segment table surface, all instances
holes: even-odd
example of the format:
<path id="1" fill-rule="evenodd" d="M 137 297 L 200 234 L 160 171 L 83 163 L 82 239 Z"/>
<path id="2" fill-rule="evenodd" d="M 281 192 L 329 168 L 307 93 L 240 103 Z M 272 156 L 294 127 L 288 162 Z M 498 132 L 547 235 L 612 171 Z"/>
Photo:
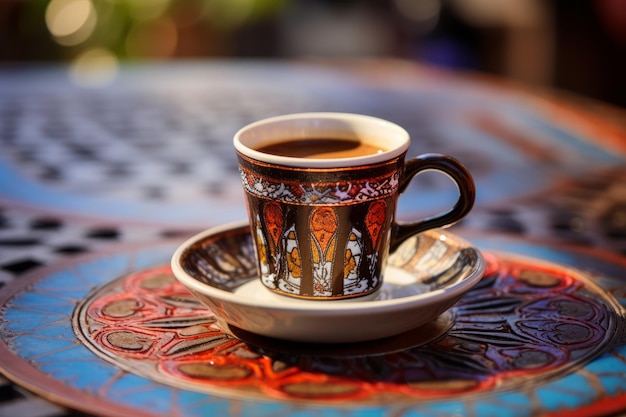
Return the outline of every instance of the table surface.
<path id="1" fill-rule="evenodd" d="M 211 411 L 239 415 L 389 415 L 478 415 L 498 409 L 510 416 L 548 414 L 596 415 L 626 409 L 626 351 L 623 327 L 626 286 L 626 113 L 591 101 L 550 91 L 532 90 L 483 76 L 445 72 L 403 61 L 360 60 L 335 62 L 239 61 L 182 62 L 123 66 L 114 82 L 104 87 L 81 87 L 73 82 L 64 66 L 1 68 L 0 73 L 0 289 L 0 371 L 0 415 L 41 416 L 74 415 L 66 406 L 91 414 L 198 415 Z M 268 373 L 253 386 L 190 380 L 171 382 L 145 370 L 151 355 L 128 362 L 105 350 L 97 353 L 75 321 L 76 311 L 123 293 L 134 280 L 168 275 L 162 268 L 175 248 L 190 236 L 207 228 L 245 219 L 246 211 L 231 140 L 236 129 L 260 118 L 303 111 L 334 111 L 370 114 L 405 126 L 413 138 L 409 156 L 427 152 L 443 152 L 459 158 L 474 175 L 477 186 L 477 205 L 468 217 L 450 229 L 479 247 L 489 257 L 495 288 L 511 278 L 535 287 L 529 276 L 553 277 L 576 286 L 577 314 L 568 315 L 561 304 L 559 330 L 546 328 L 545 316 L 535 343 L 530 336 L 515 341 L 493 325 L 495 318 L 508 317 L 510 327 L 527 328 L 537 311 L 515 308 L 506 313 L 492 303 L 484 320 L 463 321 L 479 308 L 479 293 L 472 293 L 455 308 L 456 325 L 440 343 L 474 334 L 473 346 L 487 346 L 506 365 L 483 364 L 481 377 L 466 375 L 477 366 L 479 354 L 455 351 L 460 362 L 453 373 L 441 374 L 441 359 L 425 360 L 430 345 L 384 356 L 315 360 L 315 366 L 303 364 L 305 356 L 271 357 L 274 368 L 288 362 L 302 381 L 332 375 L 337 387 L 358 385 L 358 395 L 303 397 L 292 391 L 268 391 Z M 425 172 L 401 197 L 397 217 L 408 220 L 445 210 L 456 198 L 456 190 L 445 176 Z M 432 366 L 431 379 L 409 386 L 370 381 L 394 360 L 399 364 Z M 206 317 L 206 311 L 189 299 L 176 307 L 195 317 Z M 216 330 L 210 352 L 238 343 Z M 270 359 L 241 341 L 238 348 L 259 363 Z M 577 345 L 571 339 L 582 327 L 593 344 Z M 424 383 L 449 382 L 454 374 L 458 389 L 425 387 Z M 589 303 L 595 318 L 580 318 L 582 301 Z M 546 285 L 545 296 L 561 296 L 554 285 Z M 562 358 L 560 364 L 536 362 L 546 356 Z M 461 374 L 483 385 L 459 385 Z M 180 295 L 180 288 L 168 287 L 167 296 Z M 123 388 L 110 389 L 119 380 L 126 381 Z M 100 370 L 109 376 L 96 383 Z M 477 340 L 478 325 L 485 331 Z"/>

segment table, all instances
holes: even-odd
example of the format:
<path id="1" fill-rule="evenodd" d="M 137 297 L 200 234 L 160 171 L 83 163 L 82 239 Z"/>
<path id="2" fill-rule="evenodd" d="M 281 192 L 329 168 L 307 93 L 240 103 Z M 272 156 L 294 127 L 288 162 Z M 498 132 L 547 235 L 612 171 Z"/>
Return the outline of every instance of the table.
<path id="1" fill-rule="evenodd" d="M 626 345 L 624 335 L 626 292 L 626 118 L 623 111 L 559 92 L 534 90 L 475 74 L 457 74 L 396 60 L 322 61 L 235 61 L 126 64 L 112 84 L 94 89 L 76 86 L 64 66 L 29 66 L 0 69 L 0 292 L 1 414 L 25 416 L 96 415 L 248 415 L 426 416 L 455 413 L 459 415 L 597 415 L 626 409 Z M 330 349 L 321 354 L 269 351 L 224 335 L 204 309 L 174 283 L 166 265 L 173 250 L 195 232 L 247 217 L 230 138 L 240 126 L 264 117 L 300 111 L 342 111 L 375 115 L 403 125 L 414 139 L 409 153 L 444 152 L 461 159 L 475 176 L 478 198 L 472 214 L 451 229 L 483 250 L 490 264 L 481 285 L 454 308 L 453 327 L 413 348 L 381 354 L 350 355 L 349 349 Z M 455 199 L 455 189 L 445 177 L 426 173 L 400 198 L 399 218 L 405 220 L 443 210 Z M 113 336 L 97 340 L 96 329 Z"/>

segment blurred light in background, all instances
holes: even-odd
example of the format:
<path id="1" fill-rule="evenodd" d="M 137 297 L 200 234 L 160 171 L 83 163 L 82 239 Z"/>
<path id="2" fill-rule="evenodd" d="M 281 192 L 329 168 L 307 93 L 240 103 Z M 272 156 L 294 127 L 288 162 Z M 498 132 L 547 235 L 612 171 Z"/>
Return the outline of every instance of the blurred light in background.
<path id="1" fill-rule="evenodd" d="M 94 48 L 84 52 L 74 59 L 70 67 L 70 74 L 73 81 L 80 85 L 88 87 L 98 87 L 103 86 L 111 82 L 117 74 L 119 65 L 118 59 L 111 51 L 101 48 Z"/>
<path id="2" fill-rule="evenodd" d="M 96 13 L 91 0 L 52 0 L 48 5 L 45 15 L 45 20 L 48 28 L 57 43 L 66 46 L 78 45 L 88 39 L 94 31 L 97 21 Z"/>
<path id="3" fill-rule="evenodd" d="M 434 66 L 491 73 L 528 84 L 566 89 L 624 106 L 626 100 L 626 0 L 255 0 L 0 0 L 0 63 L 56 61 L 70 62 L 76 74 L 99 73 L 92 81 L 108 79 L 102 74 L 114 74 L 116 66 L 127 60 L 134 60 L 229 57 L 290 58 L 310 57 L 389 57 L 418 61 Z M 96 71 L 98 65 L 105 65 L 101 71 Z"/>
<path id="4" fill-rule="evenodd" d="M 276 19 L 286 0 L 59 0 L 47 0 L 45 10 L 45 23 L 52 40 L 62 47 L 59 58 L 78 59 L 92 49 L 97 48 L 108 50 L 120 60 L 131 59 L 165 59 L 183 56 L 201 56 L 228 55 L 236 53 L 232 46 L 232 38 L 238 36 L 237 30 L 245 30 L 248 25 L 254 26 L 259 21 Z M 28 13 L 38 11 L 30 9 L 28 3 L 21 6 L 16 4 L 15 9 L 23 8 Z M 4 9 L 0 1 L 0 13 Z M 260 35 L 259 42 L 265 41 Z"/>

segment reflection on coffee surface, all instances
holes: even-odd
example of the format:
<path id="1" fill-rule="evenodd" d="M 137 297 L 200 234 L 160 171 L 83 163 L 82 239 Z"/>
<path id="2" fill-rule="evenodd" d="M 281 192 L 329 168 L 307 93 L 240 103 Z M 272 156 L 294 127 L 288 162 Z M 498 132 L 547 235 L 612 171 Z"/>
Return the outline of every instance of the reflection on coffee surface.
<path id="1" fill-rule="evenodd" d="M 307 138 L 305 139 L 289 139 L 265 145 L 255 149 L 258 151 L 279 156 L 313 159 L 338 158 L 345 158 L 365 156 L 381 153 L 386 151 L 379 146 L 356 140 L 329 138 Z"/>

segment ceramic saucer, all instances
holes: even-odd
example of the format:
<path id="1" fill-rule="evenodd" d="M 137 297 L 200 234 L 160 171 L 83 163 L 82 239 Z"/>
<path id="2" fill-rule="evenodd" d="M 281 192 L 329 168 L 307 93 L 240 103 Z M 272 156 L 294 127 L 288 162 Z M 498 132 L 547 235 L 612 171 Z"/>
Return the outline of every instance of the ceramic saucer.
<path id="1" fill-rule="evenodd" d="M 257 276 L 255 255 L 248 223 L 240 222 L 207 230 L 187 240 L 175 252 L 172 258 L 172 269 L 177 279 L 211 310 L 224 328 L 230 326 L 267 337 L 302 342 L 327 343 L 347 343 L 386 338 L 415 329 L 436 319 L 451 307 L 481 279 L 485 264 L 480 252 L 469 243 L 451 233 L 436 229 L 422 233 L 408 240 L 390 256 L 382 288 L 374 296 L 338 301 L 314 301 L 291 298 L 273 293 L 263 286 Z"/>

